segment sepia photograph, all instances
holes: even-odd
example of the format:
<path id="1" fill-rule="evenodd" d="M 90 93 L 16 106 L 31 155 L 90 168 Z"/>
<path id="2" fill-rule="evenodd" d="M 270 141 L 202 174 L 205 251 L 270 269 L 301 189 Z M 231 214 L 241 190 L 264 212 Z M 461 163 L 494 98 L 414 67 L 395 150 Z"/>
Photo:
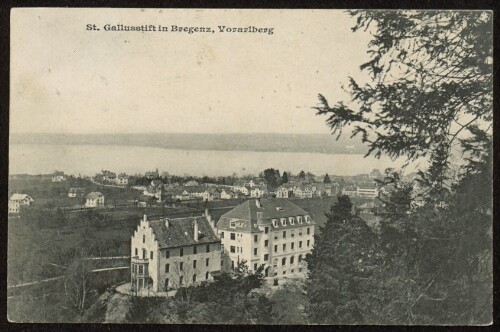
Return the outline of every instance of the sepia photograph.
<path id="1" fill-rule="evenodd" d="M 339 325 L 437 325 L 484 326 L 493 324 L 493 11 L 483 10 L 253 9 L 11 8 L 10 23 L 7 262 L 7 320 L 12 323 Z"/>

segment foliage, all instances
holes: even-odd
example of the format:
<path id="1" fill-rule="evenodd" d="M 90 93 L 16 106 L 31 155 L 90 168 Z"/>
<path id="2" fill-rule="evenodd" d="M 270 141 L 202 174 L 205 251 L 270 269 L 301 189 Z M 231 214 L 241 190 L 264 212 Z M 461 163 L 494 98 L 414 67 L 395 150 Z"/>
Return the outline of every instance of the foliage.
<path id="1" fill-rule="evenodd" d="M 281 179 L 279 170 L 275 170 L 274 168 L 268 168 L 263 171 L 262 175 L 266 181 L 267 182 L 267 186 L 269 190 L 273 190 L 277 188 L 281 183 Z"/>
<path id="2" fill-rule="evenodd" d="M 328 174 L 329 173 L 327 173 L 324 178 L 323 181 L 323 183 L 327 184 L 331 183 L 331 180 Z"/>
<path id="3" fill-rule="evenodd" d="M 284 173 L 283 171 L 282 178 L 282 183 L 285 184 L 283 183 L 288 183 L 288 175 L 286 171 Z"/>
<path id="4" fill-rule="evenodd" d="M 372 36 L 368 52 L 371 59 L 359 67 L 369 75 L 364 83 L 351 78 L 348 91 L 352 97 L 349 103 L 339 101 L 331 108 L 326 98 L 320 94 L 321 106 L 316 108 L 318 114 L 328 116 L 327 124 L 339 137 L 345 127 L 352 132 L 352 136 L 360 135 L 369 148 L 367 155 L 405 157 L 408 161 L 426 157 L 429 165 L 418 172 L 418 177 L 414 183 L 405 182 L 398 172 L 389 171 L 380 183 L 392 188 L 380 198 L 385 204 L 378 214 L 381 219 L 377 245 L 377 256 L 384 264 L 376 264 L 370 279 L 371 285 L 364 311 L 357 310 L 356 322 L 392 324 L 483 324 L 491 323 L 492 288 L 492 198 L 491 194 L 492 172 L 492 13 L 477 11 L 350 11 L 358 20 L 353 30 L 369 30 Z M 311 308 L 337 313 L 337 318 L 346 313 L 344 303 L 337 300 L 317 309 L 322 294 L 335 294 L 336 287 L 335 270 L 319 275 L 325 238 L 319 238 L 310 259 L 313 269 L 310 276 Z M 366 245 L 366 240 L 353 238 L 352 248 Z M 454 164 L 452 157 L 458 154 L 461 158 L 460 164 Z M 343 258 L 341 249 L 332 260 Z M 309 314 L 314 318 L 322 318 L 313 310 Z M 350 309 L 361 308 L 355 300 Z"/>
<path id="5" fill-rule="evenodd" d="M 371 276 L 373 267 L 376 261 L 377 247 L 376 236 L 362 219 L 352 214 L 352 204 L 348 196 L 338 196 L 338 202 L 333 205 L 327 215 L 328 219 L 324 227 L 320 227 L 320 232 L 315 234 L 315 244 L 311 253 L 306 256 L 309 273 L 307 285 L 308 315 L 311 322 L 321 324 L 353 324 L 370 323 L 365 315 L 366 307 L 365 302 L 370 296 L 370 289 L 372 285 Z"/>

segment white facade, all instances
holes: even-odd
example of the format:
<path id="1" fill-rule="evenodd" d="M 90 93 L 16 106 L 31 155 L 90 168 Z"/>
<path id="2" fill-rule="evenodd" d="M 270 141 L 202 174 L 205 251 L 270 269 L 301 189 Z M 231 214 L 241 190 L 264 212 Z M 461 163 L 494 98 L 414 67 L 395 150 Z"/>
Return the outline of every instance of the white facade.
<path id="1" fill-rule="evenodd" d="M 20 194 L 16 193 L 11 196 L 11 197 L 8 202 L 8 213 L 15 214 L 19 213 L 22 206 L 28 206 L 34 201 L 29 195 L 25 194 Z"/>
<path id="2" fill-rule="evenodd" d="M 92 208 L 103 207 L 104 205 L 104 196 L 102 193 L 96 192 L 95 193 L 91 193 L 87 195 L 86 200 L 85 207 L 88 208 Z"/>

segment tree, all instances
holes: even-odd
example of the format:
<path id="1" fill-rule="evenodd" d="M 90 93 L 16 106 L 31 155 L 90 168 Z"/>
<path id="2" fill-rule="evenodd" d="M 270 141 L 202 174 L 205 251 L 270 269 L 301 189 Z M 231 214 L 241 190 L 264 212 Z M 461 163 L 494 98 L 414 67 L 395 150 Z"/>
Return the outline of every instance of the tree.
<path id="1" fill-rule="evenodd" d="M 327 184 L 331 183 L 331 180 L 328 174 L 329 173 L 327 173 L 324 178 L 323 181 L 323 183 Z"/>
<path id="2" fill-rule="evenodd" d="M 91 293 L 92 281 L 91 277 L 92 269 L 90 261 L 83 258 L 78 258 L 67 268 L 64 280 L 64 289 L 68 305 L 71 310 L 80 316 L 83 315 L 88 304 Z"/>
<path id="3" fill-rule="evenodd" d="M 304 171 L 302 170 L 299 174 L 299 178 L 303 180 L 305 180 L 306 175 Z"/>
<path id="4" fill-rule="evenodd" d="M 283 185 L 284 183 L 288 183 L 288 175 L 286 171 L 284 171 L 282 177 L 282 181 Z"/>
<path id="5" fill-rule="evenodd" d="M 352 131 L 352 136 L 360 135 L 369 148 L 367 155 L 398 157 L 405 157 L 408 162 L 421 158 L 429 159 L 428 167 L 419 171 L 416 183 L 407 183 L 399 176 L 386 174 L 386 180 L 392 177 L 393 192 L 384 197 L 385 205 L 381 211 L 380 255 L 385 261 L 384 267 L 375 270 L 374 277 L 378 283 L 374 289 L 383 305 L 376 305 L 389 323 L 410 324 L 481 324 L 491 322 L 491 284 L 491 251 L 492 115 L 492 58 L 492 16 L 490 12 L 470 11 L 350 11 L 357 20 L 352 31 L 369 30 L 373 37 L 369 44 L 370 60 L 359 67 L 367 73 L 367 82 L 361 83 L 350 77 L 348 91 L 351 97 L 350 102 L 338 101 L 331 107 L 324 96 L 320 95 L 321 106 L 316 108 L 318 114 L 327 116 L 327 124 L 338 138 L 345 127 Z M 459 173 L 451 168 L 454 154 L 460 156 Z"/>
<path id="6" fill-rule="evenodd" d="M 262 175 L 266 181 L 269 190 L 273 190 L 277 188 L 280 184 L 280 174 L 279 170 L 275 170 L 274 168 L 267 168 L 269 169 L 265 169 Z"/>
<path id="7" fill-rule="evenodd" d="M 311 253 L 306 255 L 306 260 L 309 272 L 306 289 L 307 289 L 308 306 L 307 310 L 309 319 L 314 323 L 323 324 L 358 324 L 371 322 L 366 318 L 371 316 L 365 312 L 373 309 L 364 305 L 367 298 L 366 291 L 371 288 L 370 277 L 376 257 L 376 236 L 363 220 L 351 213 L 352 205 L 349 196 L 340 196 L 327 215 L 327 222 L 315 236 L 315 244 Z"/>

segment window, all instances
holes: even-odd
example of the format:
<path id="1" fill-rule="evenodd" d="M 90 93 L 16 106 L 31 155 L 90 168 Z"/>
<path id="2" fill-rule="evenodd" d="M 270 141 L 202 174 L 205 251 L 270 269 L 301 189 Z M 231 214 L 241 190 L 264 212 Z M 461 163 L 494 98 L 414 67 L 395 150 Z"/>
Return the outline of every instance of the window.
<path id="1" fill-rule="evenodd" d="M 235 233 L 230 233 L 230 238 L 231 240 L 235 240 Z"/>
<path id="2" fill-rule="evenodd" d="M 168 291 L 169 283 L 169 278 L 166 278 L 165 281 L 165 287 L 164 285 L 166 291 L 167 289 Z"/>
<path id="3" fill-rule="evenodd" d="M 231 260 L 231 268 L 234 269 L 234 262 L 235 261 Z"/>
<path id="4" fill-rule="evenodd" d="M 283 238 L 286 238 L 286 231 L 283 231 Z"/>
<path id="5" fill-rule="evenodd" d="M 290 217 L 289 220 L 290 224 L 293 225 L 295 224 L 295 221 L 293 217 Z"/>
<path id="6" fill-rule="evenodd" d="M 143 272 L 143 265 L 139 265 L 139 273 L 142 274 Z"/>
<path id="7" fill-rule="evenodd" d="M 269 240 L 265 240 L 264 242 L 264 246 L 267 247 L 268 247 L 269 243 Z"/>
<path id="8" fill-rule="evenodd" d="M 291 248 L 293 251 L 294 247 L 294 242 L 292 242 L 291 244 Z"/>
<path id="9" fill-rule="evenodd" d="M 168 258 L 166 259 L 170 258 L 170 253 L 167 249 L 167 251 L 165 251 L 165 258 Z"/>
<path id="10" fill-rule="evenodd" d="M 197 246 L 194 246 L 193 249 L 193 254 L 197 254 Z"/>
<path id="11" fill-rule="evenodd" d="M 281 274 L 285 275 L 286 273 L 286 271 L 282 271 L 284 272 Z"/>
<path id="12" fill-rule="evenodd" d="M 264 257 L 264 261 L 268 261 L 268 254 L 265 254 Z"/>
<path id="13" fill-rule="evenodd" d="M 197 261 L 195 260 L 193 260 L 193 268 L 196 269 L 196 267 Z"/>
<path id="14" fill-rule="evenodd" d="M 143 259 L 147 259 L 147 252 L 144 248 L 143 250 L 143 256 L 142 254 L 143 258 Z"/>
<path id="15" fill-rule="evenodd" d="M 179 286 L 182 286 L 183 282 L 183 276 L 180 276 L 179 279 Z"/>
<path id="16" fill-rule="evenodd" d="M 282 226 L 286 226 L 287 224 L 286 218 L 281 218 L 281 222 Z"/>
<path id="17" fill-rule="evenodd" d="M 183 262 L 180 262 L 179 266 L 179 270 L 182 271 L 183 271 Z"/>
<path id="18" fill-rule="evenodd" d="M 143 235 L 143 243 L 145 243 L 145 235 Z"/>
<path id="19" fill-rule="evenodd" d="M 302 224 L 303 223 L 302 218 L 303 217 L 299 216 L 297 218 L 299 224 Z"/>
<path id="20" fill-rule="evenodd" d="M 254 263 L 254 270 L 255 272 L 258 268 L 258 264 L 256 263 Z"/>
<path id="21" fill-rule="evenodd" d="M 302 241 L 299 241 L 299 248 L 302 248 Z"/>
<path id="22" fill-rule="evenodd" d="M 274 252 L 276 253 L 278 249 L 278 247 L 276 244 L 274 247 Z"/>
<path id="23" fill-rule="evenodd" d="M 150 259 L 153 260 L 153 251 L 151 251 L 150 254 Z"/>
<path id="24" fill-rule="evenodd" d="M 311 221 L 309 216 L 305 216 L 306 223 L 310 223 L 310 221 Z"/>
<path id="25" fill-rule="evenodd" d="M 230 228 L 236 228 L 236 222 L 234 221 L 230 221 Z"/>
<path id="26" fill-rule="evenodd" d="M 209 272 L 207 271 L 205 275 L 205 279 L 208 280 L 209 278 Z"/>
<path id="27" fill-rule="evenodd" d="M 307 235 L 310 235 L 310 229 L 308 226 L 307 231 Z"/>
<path id="28" fill-rule="evenodd" d="M 286 251 L 286 244 L 287 243 L 283 244 L 283 251 Z"/>
<path id="29" fill-rule="evenodd" d="M 294 262 L 294 257 L 293 255 L 290 259 L 290 264 L 293 264 Z"/>
<path id="30" fill-rule="evenodd" d="M 210 251 L 210 245 L 206 245 L 206 252 L 209 253 Z"/>
<path id="31" fill-rule="evenodd" d="M 291 269 L 291 273 L 294 273 L 294 269 Z"/>
<path id="32" fill-rule="evenodd" d="M 299 268 L 299 272 L 302 272 L 302 268 Z"/>
<path id="33" fill-rule="evenodd" d="M 192 280 L 193 278 L 193 283 L 197 282 L 196 281 L 196 274 L 193 274 Z"/>
<path id="34" fill-rule="evenodd" d="M 235 253 L 236 251 L 236 250 L 235 246 L 230 246 L 230 251 L 231 253 Z"/>
<path id="35" fill-rule="evenodd" d="M 220 234 L 220 238 L 223 239 L 224 239 L 224 232 L 221 232 Z"/>
<path id="36" fill-rule="evenodd" d="M 269 227 L 265 227 L 264 230 L 265 234 L 268 234 L 269 232 Z"/>
<path id="37" fill-rule="evenodd" d="M 258 242 L 258 235 L 254 235 L 254 242 Z"/>
<path id="38" fill-rule="evenodd" d="M 295 235 L 293 230 L 291 233 L 291 234 L 292 239 Z"/>
<path id="39" fill-rule="evenodd" d="M 254 248 L 254 255 L 258 255 L 258 249 L 256 248 Z"/>
<path id="40" fill-rule="evenodd" d="M 282 266 L 285 266 L 286 264 L 286 258 L 285 256 L 282 260 Z"/>
<path id="41" fill-rule="evenodd" d="M 224 260 L 221 260 L 221 267 L 225 266 L 224 265 Z"/>
<path id="42" fill-rule="evenodd" d="M 298 259 L 299 264 L 302 260 L 302 255 L 299 255 L 298 258 Z"/>
<path id="43" fill-rule="evenodd" d="M 273 228 L 274 227 L 278 227 L 278 220 L 276 219 L 272 219 Z"/>
<path id="44" fill-rule="evenodd" d="M 169 273 L 170 268 L 170 264 L 166 264 L 165 267 L 165 273 Z"/>
<path id="45" fill-rule="evenodd" d="M 206 266 L 209 266 L 209 258 L 206 258 Z"/>
<path id="46" fill-rule="evenodd" d="M 138 256 L 138 248 L 135 248 L 135 256 Z"/>
<path id="47" fill-rule="evenodd" d="M 310 240 L 307 240 L 307 247 L 311 246 L 310 245 Z"/>
<path id="48" fill-rule="evenodd" d="M 180 251 L 180 257 L 184 256 L 183 255 L 183 248 L 181 248 Z"/>

